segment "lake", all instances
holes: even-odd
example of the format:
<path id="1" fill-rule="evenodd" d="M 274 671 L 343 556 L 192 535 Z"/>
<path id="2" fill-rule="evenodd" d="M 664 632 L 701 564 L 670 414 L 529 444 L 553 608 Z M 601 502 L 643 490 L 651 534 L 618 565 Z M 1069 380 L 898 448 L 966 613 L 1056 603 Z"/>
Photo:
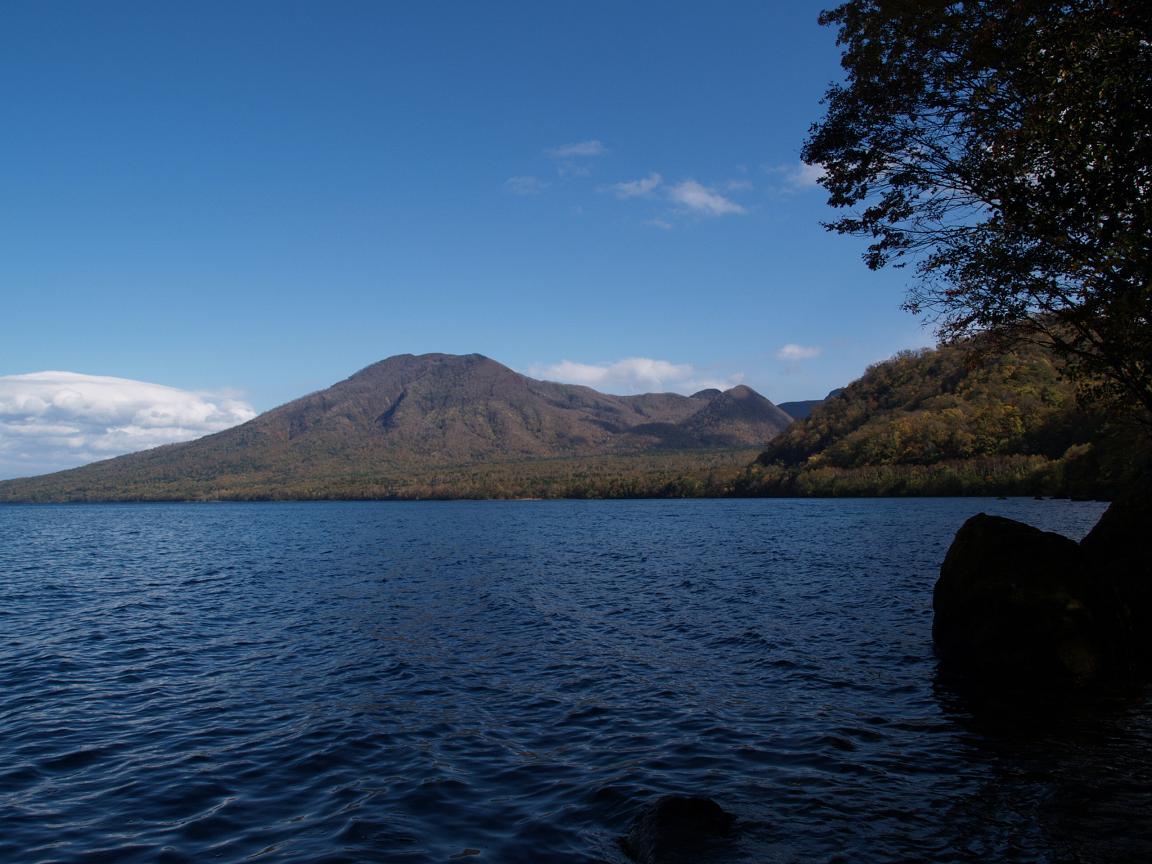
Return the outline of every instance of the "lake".
<path id="1" fill-rule="evenodd" d="M 749 500 L 0 506 L 0 860 L 7 862 L 624 862 L 618 842 L 638 808 L 661 793 L 708 794 L 739 818 L 738 831 L 707 860 L 722 862 L 1038 861 L 1101 862 L 1152 860 L 1152 709 L 1143 691 L 1098 692 L 1023 711 L 973 703 L 938 680 L 931 648 L 931 591 L 948 542 L 967 516 L 984 510 L 1080 538 L 1103 510 L 1102 504 L 1014 499 L 897 500 Z"/>

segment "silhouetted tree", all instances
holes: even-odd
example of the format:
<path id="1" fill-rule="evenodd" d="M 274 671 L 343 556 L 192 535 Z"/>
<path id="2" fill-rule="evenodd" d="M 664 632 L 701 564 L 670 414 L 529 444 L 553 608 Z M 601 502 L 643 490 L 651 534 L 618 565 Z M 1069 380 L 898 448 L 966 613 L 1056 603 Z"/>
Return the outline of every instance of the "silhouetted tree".
<path id="1" fill-rule="evenodd" d="M 1068 360 L 1068 369 L 1093 393 L 1140 404 L 1147 422 L 1152 416 L 1152 4 L 1145 0 L 958 0 L 852 0 L 822 14 L 820 23 L 837 27 L 846 79 L 827 90 L 825 118 L 813 125 L 801 155 L 807 163 L 823 165 L 830 205 L 852 210 L 826 227 L 870 239 L 864 260 L 871 268 L 912 263 L 919 275 L 905 306 L 934 320 L 943 339 L 954 339 L 985 331 L 1011 339 L 1048 343 Z"/>

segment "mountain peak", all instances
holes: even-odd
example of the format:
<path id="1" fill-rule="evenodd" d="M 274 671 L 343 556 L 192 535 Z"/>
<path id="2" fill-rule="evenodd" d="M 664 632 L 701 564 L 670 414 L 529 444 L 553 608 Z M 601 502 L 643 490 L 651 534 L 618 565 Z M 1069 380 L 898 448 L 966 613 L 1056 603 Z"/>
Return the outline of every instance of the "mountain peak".
<path id="1" fill-rule="evenodd" d="M 408 353 L 388 357 L 361 369 L 351 377 L 355 377 L 365 372 L 392 371 L 399 369 L 432 368 L 437 366 L 450 367 L 462 367 L 472 365 L 485 364 L 502 365 L 487 357 L 477 353 L 462 355 L 439 353 L 426 353 L 417 355 Z"/>
<path id="2" fill-rule="evenodd" d="M 744 399 L 755 398 L 764 399 L 764 397 L 756 391 L 744 384 L 739 384 L 725 391 L 724 394 L 736 399 Z"/>

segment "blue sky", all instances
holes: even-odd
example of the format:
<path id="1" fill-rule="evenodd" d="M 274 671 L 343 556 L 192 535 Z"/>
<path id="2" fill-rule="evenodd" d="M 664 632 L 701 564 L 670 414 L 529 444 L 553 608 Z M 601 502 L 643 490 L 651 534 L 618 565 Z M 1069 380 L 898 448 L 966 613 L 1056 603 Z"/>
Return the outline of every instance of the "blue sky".
<path id="1" fill-rule="evenodd" d="M 899 306 L 909 276 L 865 270 L 859 241 L 827 234 L 818 223 L 831 214 L 797 158 L 806 129 L 820 114 L 819 98 L 839 70 L 834 34 L 815 24 L 822 3 L 416 3 L 346 2 L 18 3 L 0 11 L 0 294 L 4 321 L 0 377 L 55 370 L 153 383 L 265 410 L 398 352 L 481 352 L 523 372 L 590 383 L 615 392 L 743 381 L 775 401 L 816 397 L 858 376 L 869 363 L 931 340 Z"/>

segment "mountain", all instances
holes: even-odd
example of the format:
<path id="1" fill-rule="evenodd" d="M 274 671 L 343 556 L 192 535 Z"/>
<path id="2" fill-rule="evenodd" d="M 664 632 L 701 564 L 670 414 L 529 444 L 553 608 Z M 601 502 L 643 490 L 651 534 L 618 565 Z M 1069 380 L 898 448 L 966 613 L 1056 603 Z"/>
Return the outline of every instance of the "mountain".
<path id="1" fill-rule="evenodd" d="M 828 399 L 842 392 L 844 388 L 836 388 L 829 393 L 824 399 L 795 401 L 780 403 L 777 406 L 795 420 L 802 420 L 807 418 L 815 407 L 821 404 Z"/>
<path id="2" fill-rule="evenodd" d="M 1005 352 L 979 344 L 960 344 L 905 352 L 869 368 L 861 378 L 812 408 L 810 415 L 772 440 L 739 486 L 744 494 L 795 495 L 1011 494 L 1107 494 L 1143 464 L 1147 454 L 1146 437 L 1133 432 L 1132 419 L 1105 415 L 1080 405 L 1075 388 L 1050 352 L 1032 345 Z"/>
<path id="3" fill-rule="evenodd" d="M 446 497 L 454 497 L 452 474 L 485 466 L 610 457 L 670 458 L 669 453 L 726 451 L 761 446 L 787 427 L 792 419 L 757 392 L 741 385 L 726 391 L 706 390 L 689 397 L 669 393 L 621 396 L 603 394 L 589 388 L 531 379 L 481 355 L 428 354 L 395 356 L 361 370 L 342 382 L 264 413 L 246 424 L 190 442 L 169 445 L 58 473 L 0 483 L 0 500 L 111 500 L 330 497 L 388 497 L 407 494 L 404 489 L 435 487 Z M 501 467 L 500 477 L 515 473 Z"/>
<path id="4" fill-rule="evenodd" d="M 780 403 L 777 406 L 795 420 L 799 420 L 806 419 L 810 414 L 812 409 L 823 402 L 825 400 L 802 400 Z"/>

